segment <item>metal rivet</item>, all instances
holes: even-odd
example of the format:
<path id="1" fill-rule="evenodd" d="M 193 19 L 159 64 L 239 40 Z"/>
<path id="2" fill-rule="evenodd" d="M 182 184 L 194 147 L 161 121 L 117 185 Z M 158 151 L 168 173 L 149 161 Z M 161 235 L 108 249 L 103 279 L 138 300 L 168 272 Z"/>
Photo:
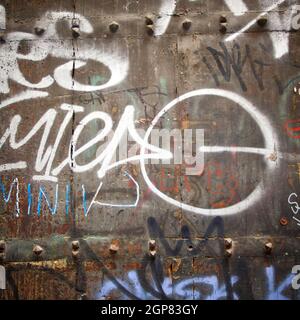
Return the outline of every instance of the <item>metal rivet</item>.
<path id="1" fill-rule="evenodd" d="M 269 241 L 266 243 L 265 244 L 265 250 L 266 254 L 271 254 L 273 248 L 273 244 Z"/>
<path id="2" fill-rule="evenodd" d="M 151 36 L 155 35 L 154 34 L 154 30 L 153 25 L 147 25 L 146 27 L 148 35 Z"/>
<path id="3" fill-rule="evenodd" d="M 156 254 L 156 251 L 150 251 L 149 253 L 152 258 L 155 258 Z"/>
<path id="4" fill-rule="evenodd" d="M 79 241 L 72 241 L 72 250 L 76 250 L 74 251 L 79 250 L 80 245 Z"/>
<path id="5" fill-rule="evenodd" d="M 34 30 L 36 35 L 40 36 L 44 34 L 45 30 L 45 29 L 37 27 L 35 27 Z"/>
<path id="6" fill-rule="evenodd" d="M 220 27 L 219 31 L 224 34 L 227 32 L 227 23 L 222 23 Z"/>
<path id="7" fill-rule="evenodd" d="M 234 251 L 230 248 L 231 249 L 226 249 L 225 252 L 226 257 L 231 257 L 233 252 Z"/>
<path id="8" fill-rule="evenodd" d="M 189 30 L 192 24 L 192 21 L 188 19 L 187 19 L 183 21 L 182 26 L 184 30 Z"/>
<path id="9" fill-rule="evenodd" d="M 148 244 L 149 246 L 149 250 L 155 250 L 156 246 L 156 241 L 154 240 L 149 240 Z"/>
<path id="10" fill-rule="evenodd" d="M 283 226 L 286 226 L 288 223 L 288 219 L 286 217 L 282 217 L 280 220 L 280 224 Z"/>
<path id="11" fill-rule="evenodd" d="M 261 27 L 263 27 L 267 24 L 268 20 L 266 17 L 262 17 L 257 20 L 257 24 Z"/>
<path id="12" fill-rule="evenodd" d="M 154 20 L 152 15 L 147 15 L 145 18 L 145 22 L 147 26 L 149 25 L 153 25 L 154 24 Z"/>
<path id="13" fill-rule="evenodd" d="M 80 251 L 78 250 L 74 250 L 76 251 L 72 250 L 72 256 L 75 260 L 76 259 L 79 257 Z"/>
<path id="14" fill-rule="evenodd" d="M 33 249 L 33 253 L 37 255 L 37 256 L 41 255 L 44 250 L 41 246 L 37 245 L 35 245 Z"/>
<path id="15" fill-rule="evenodd" d="M 189 251 L 193 251 L 194 249 L 192 245 L 189 245 L 187 250 Z"/>
<path id="16" fill-rule="evenodd" d="M 117 32 L 119 28 L 119 24 L 117 22 L 113 21 L 114 22 L 110 23 L 109 28 L 112 33 L 113 33 Z"/>
<path id="17" fill-rule="evenodd" d="M 221 15 L 223 16 L 220 16 L 219 22 L 222 23 L 226 23 L 227 21 L 227 19 L 225 15 Z"/>
<path id="18" fill-rule="evenodd" d="M 151 257 L 155 257 L 156 255 L 156 241 L 154 240 L 149 240 L 148 245 L 149 249 L 149 253 Z"/>
<path id="19" fill-rule="evenodd" d="M 228 249 L 232 248 L 233 240 L 230 238 L 226 238 L 225 240 L 224 238 L 224 243 L 226 248 Z"/>
<path id="20" fill-rule="evenodd" d="M 117 253 L 119 250 L 119 246 L 115 243 L 113 243 L 111 244 L 109 249 L 111 253 Z"/>
<path id="21" fill-rule="evenodd" d="M 76 241 L 72 241 L 72 255 L 74 259 L 77 259 L 79 255 L 80 251 L 79 252 L 80 245 L 79 241 L 75 240 Z"/>

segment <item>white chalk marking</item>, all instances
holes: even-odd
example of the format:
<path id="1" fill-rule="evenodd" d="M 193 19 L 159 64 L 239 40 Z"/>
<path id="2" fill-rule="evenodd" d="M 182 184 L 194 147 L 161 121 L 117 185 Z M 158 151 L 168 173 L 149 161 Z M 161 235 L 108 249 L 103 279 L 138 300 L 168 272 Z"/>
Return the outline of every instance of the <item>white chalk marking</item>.
<path id="1" fill-rule="evenodd" d="M 166 31 L 168 27 L 173 13 L 174 13 L 176 6 L 176 0 L 163 0 L 163 2 L 160 8 L 159 12 L 159 16 L 155 23 L 154 34 L 155 36 L 159 36 L 163 35 Z"/>
<path id="2" fill-rule="evenodd" d="M 246 5 L 243 0 L 224 0 L 229 9 L 233 12 L 235 16 L 240 16 L 244 14 L 244 13 L 248 11 L 248 9 Z"/>
<path id="3" fill-rule="evenodd" d="M 127 172 L 125 172 L 124 175 L 133 181 L 136 187 L 136 199 L 134 203 L 132 204 L 113 204 L 97 201 L 95 201 L 95 200 L 101 189 L 103 185 L 103 182 L 100 183 L 91 203 L 86 213 L 86 215 L 87 215 L 93 205 L 106 206 L 106 207 L 131 208 L 136 207 L 139 201 L 140 195 L 140 189 L 139 185 L 135 179 Z"/>
<path id="4" fill-rule="evenodd" d="M 9 163 L 0 165 L 0 172 L 12 170 L 23 169 L 27 168 L 27 163 L 24 161 L 18 161 L 20 162 L 13 163 Z"/>
<path id="5" fill-rule="evenodd" d="M 232 35 L 231 35 L 225 39 L 226 42 L 235 40 L 236 38 L 249 29 L 257 22 L 257 20 L 264 16 L 269 12 L 273 10 L 278 7 L 281 3 L 285 2 L 287 0 L 280 0 L 278 1 L 269 7 L 265 9 L 267 11 L 265 11 L 260 14 L 241 29 L 237 32 Z"/>
<path id="6" fill-rule="evenodd" d="M 159 112 L 152 122 L 145 135 L 144 139 L 147 143 L 152 130 L 163 115 L 180 102 L 192 97 L 209 95 L 210 96 L 217 96 L 229 99 L 237 104 L 250 114 L 250 115 L 257 123 L 263 135 L 265 144 L 265 149 L 274 151 L 278 150 L 278 141 L 275 133 L 268 119 L 249 101 L 237 94 L 229 91 L 217 89 L 200 89 L 185 94 L 177 98 L 171 102 Z M 142 175 L 150 190 L 155 194 L 168 203 L 187 211 L 208 216 L 223 215 L 221 216 L 236 214 L 245 210 L 254 204 L 264 195 L 266 191 L 262 182 L 254 190 L 246 199 L 234 205 L 225 208 L 217 209 L 205 209 L 185 204 L 166 195 L 156 188 L 148 176 L 145 166 L 145 159 L 142 157 L 140 161 Z M 266 164 L 270 172 L 276 168 L 277 161 L 267 161 Z M 143 155 L 145 151 L 144 145 L 141 148 L 141 155 Z"/>
<path id="7" fill-rule="evenodd" d="M 6 28 L 6 11 L 4 6 L 0 5 L 0 28 L 1 30 L 5 30 Z"/>
<path id="8" fill-rule="evenodd" d="M 13 97 L 8 98 L 0 103 L 0 109 L 2 109 L 15 103 L 17 103 L 26 100 L 40 98 L 47 97 L 48 95 L 48 93 L 43 91 L 30 90 L 26 90 L 18 94 Z"/>

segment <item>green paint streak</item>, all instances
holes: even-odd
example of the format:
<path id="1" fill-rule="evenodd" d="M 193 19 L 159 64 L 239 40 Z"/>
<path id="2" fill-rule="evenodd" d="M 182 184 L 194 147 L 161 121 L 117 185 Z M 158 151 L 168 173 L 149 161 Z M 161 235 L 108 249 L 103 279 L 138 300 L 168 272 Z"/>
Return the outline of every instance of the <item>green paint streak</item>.
<path id="1" fill-rule="evenodd" d="M 93 75 L 95 76 L 91 76 L 90 79 L 90 84 L 92 85 L 96 85 L 105 83 L 107 80 L 107 78 L 103 76 L 99 75 Z"/>

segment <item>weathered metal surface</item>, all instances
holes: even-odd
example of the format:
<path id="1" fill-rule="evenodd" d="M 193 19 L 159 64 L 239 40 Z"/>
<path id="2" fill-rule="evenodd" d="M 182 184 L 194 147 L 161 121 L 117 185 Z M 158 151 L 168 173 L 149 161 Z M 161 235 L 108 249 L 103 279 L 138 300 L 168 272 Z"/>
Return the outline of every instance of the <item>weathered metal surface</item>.
<path id="1" fill-rule="evenodd" d="M 0 1 L 0 91 L 1 95 L 0 148 L 1 197 L 0 204 L 0 263 L 6 270 L 0 274 L 0 299 L 300 299 L 299 293 L 292 285 L 292 267 L 300 263 L 299 249 L 300 245 L 298 217 L 300 188 L 300 118 L 299 5 L 299 1 L 195 0 L 26 1 Z M 171 152 L 184 155 L 180 163 L 143 163 L 143 145 L 153 155 L 153 141 L 143 142 L 144 133 L 153 125 L 166 138 L 172 129 L 180 129 L 180 146 L 175 138 L 170 138 Z M 192 174 L 187 171 L 196 165 L 187 161 L 188 144 L 192 145 L 194 154 L 204 155 L 204 162 Z M 204 129 L 204 143 L 200 152 L 195 133 L 199 129 Z M 118 160 L 125 160 L 112 169 L 99 171 L 103 163 L 112 164 Z M 117 156 L 126 151 L 126 157 L 107 161 L 117 148 Z M 110 139 L 102 140 L 97 136 L 106 131 Z M 168 110 L 157 120 L 157 114 L 167 106 Z M 123 159 L 138 155 L 136 162 Z"/>

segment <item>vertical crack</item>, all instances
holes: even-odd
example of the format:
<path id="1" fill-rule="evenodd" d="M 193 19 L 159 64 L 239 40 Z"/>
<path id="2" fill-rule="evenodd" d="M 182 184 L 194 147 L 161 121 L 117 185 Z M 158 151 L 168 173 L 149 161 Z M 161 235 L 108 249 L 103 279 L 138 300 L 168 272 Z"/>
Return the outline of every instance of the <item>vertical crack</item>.
<path id="1" fill-rule="evenodd" d="M 75 148 L 73 139 L 76 125 L 76 114 L 73 108 L 72 119 L 72 124 L 70 154 L 71 169 L 70 186 L 72 197 L 71 205 L 72 215 L 72 223 L 71 236 L 75 238 L 82 236 L 78 232 L 76 224 L 76 207 L 77 209 L 76 200 L 76 183 L 74 177 L 74 173 L 75 161 L 74 154 Z M 84 261 L 84 255 L 80 254 L 79 260 L 75 262 L 76 272 L 75 287 L 80 296 L 80 299 L 87 299 L 86 291 L 87 289 L 87 282 Z M 72 96 L 71 102 L 74 106 L 75 97 L 75 93 L 74 86 L 75 88 L 76 65 L 76 50 L 78 50 L 77 39 L 73 32 L 72 43 L 72 57 L 73 61 L 72 72 L 72 86 L 71 88 Z M 76 0 L 73 0 L 73 8 L 72 31 L 74 25 L 80 24 L 76 22 Z"/>
<path id="2" fill-rule="evenodd" d="M 77 232 L 76 231 L 76 194 L 74 178 L 74 173 L 73 169 L 75 165 L 74 160 L 74 144 L 73 140 L 75 128 L 76 119 L 75 118 L 75 112 L 73 108 L 72 119 L 71 135 L 70 156 L 69 154 L 71 162 L 70 185 L 70 192 L 72 196 L 70 201 L 71 205 L 72 224 L 72 228 L 71 232 L 73 237 L 76 237 Z M 75 69 L 76 57 L 76 41 L 73 36 L 72 41 L 72 57 L 73 61 L 72 76 L 71 101 L 71 104 L 74 105 L 75 95 L 74 87 L 75 85 L 75 73 L 76 67 Z M 76 0 L 72 0 L 73 2 L 73 14 L 72 25 L 75 20 L 76 14 Z"/>

